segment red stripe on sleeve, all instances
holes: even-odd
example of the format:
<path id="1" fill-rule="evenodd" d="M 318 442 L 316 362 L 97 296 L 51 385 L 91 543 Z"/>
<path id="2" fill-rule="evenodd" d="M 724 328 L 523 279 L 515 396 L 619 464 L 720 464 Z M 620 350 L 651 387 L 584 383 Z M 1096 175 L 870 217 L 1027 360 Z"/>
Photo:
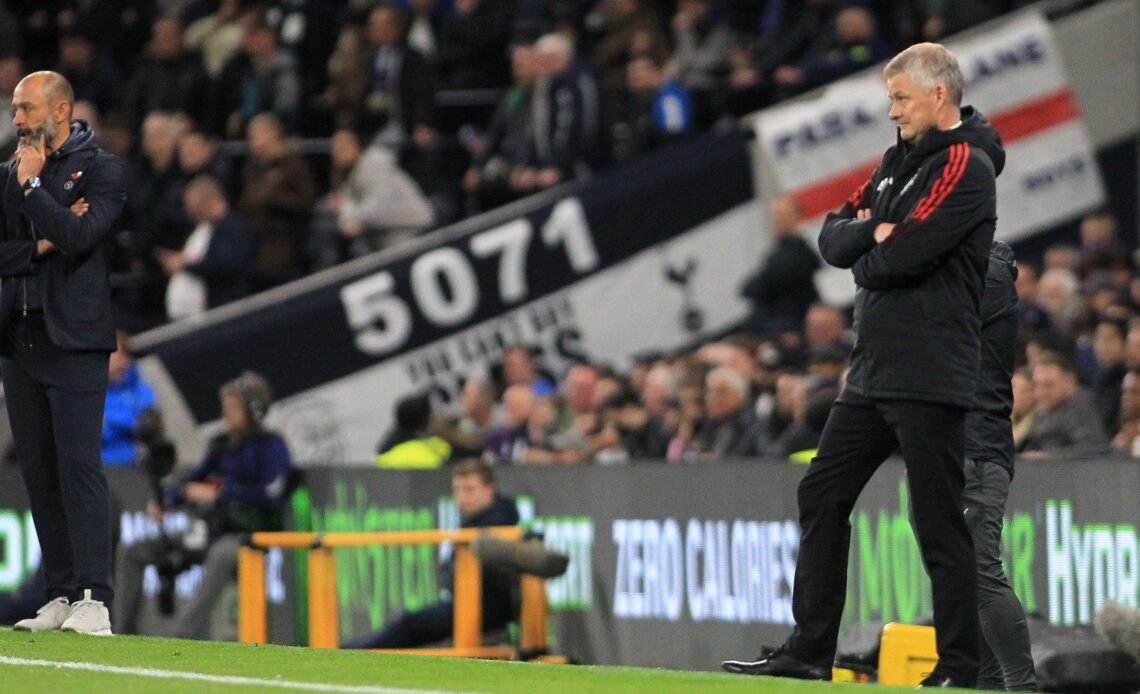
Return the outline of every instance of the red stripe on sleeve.
<path id="1" fill-rule="evenodd" d="M 954 171 L 957 167 L 960 155 L 960 143 L 952 145 L 948 151 L 948 161 L 939 177 L 932 186 L 928 195 L 920 200 L 912 213 L 912 217 L 920 220 L 926 218 L 926 211 L 934 201 L 940 198 L 947 184 L 951 179 Z"/>
<path id="2" fill-rule="evenodd" d="M 958 143 L 950 147 L 950 158 L 928 196 L 919 202 L 912 216 L 920 221 L 926 220 L 946 199 L 961 179 L 969 158 L 969 147 L 964 143 Z"/>
<path id="3" fill-rule="evenodd" d="M 862 201 L 864 191 L 871 181 L 871 179 L 867 179 L 864 183 L 859 186 L 850 196 L 846 202 L 853 207 L 858 208 Z"/>

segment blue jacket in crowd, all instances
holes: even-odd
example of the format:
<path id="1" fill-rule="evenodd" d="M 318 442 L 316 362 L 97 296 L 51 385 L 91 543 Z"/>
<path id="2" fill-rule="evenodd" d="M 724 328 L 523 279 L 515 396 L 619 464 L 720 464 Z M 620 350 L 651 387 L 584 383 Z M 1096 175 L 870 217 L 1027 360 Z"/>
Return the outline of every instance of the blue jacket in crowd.
<path id="1" fill-rule="evenodd" d="M 102 458 L 105 466 L 126 466 L 134 464 L 136 457 L 135 431 L 140 415 L 149 408 L 155 407 L 156 401 L 154 391 L 142 379 L 136 364 L 127 369 L 121 382 L 108 384 L 102 434 Z"/>

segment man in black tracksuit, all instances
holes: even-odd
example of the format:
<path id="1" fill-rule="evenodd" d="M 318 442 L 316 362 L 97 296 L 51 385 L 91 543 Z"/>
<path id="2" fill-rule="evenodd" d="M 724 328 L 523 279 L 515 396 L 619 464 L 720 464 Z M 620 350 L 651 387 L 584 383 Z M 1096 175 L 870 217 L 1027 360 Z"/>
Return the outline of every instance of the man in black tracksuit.
<path id="1" fill-rule="evenodd" d="M 120 161 L 98 148 L 93 131 L 84 121 L 70 121 L 74 94 L 66 79 L 54 72 L 36 72 L 22 79 L 13 96 L 13 122 L 22 141 L 14 161 L 0 166 L 0 362 L 14 442 L 42 552 L 48 601 L 35 617 L 15 624 L 17 630 L 40 631 L 57 629 L 109 635 L 108 606 L 111 600 L 111 527 L 107 485 L 101 462 L 101 436 L 108 375 L 108 355 L 117 347 L 111 314 L 109 264 L 114 228 L 126 200 L 126 174 Z"/>
<path id="2" fill-rule="evenodd" d="M 844 603 L 850 536 L 849 516 L 863 487 L 884 459 L 898 448 L 904 458 L 913 506 L 914 529 L 931 582 L 939 663 L 923 686 L 974 686 L 978 663 L 976 581 L 972 541 L 962 513 L 964 420 L 974 401 L 980 349 L 980 304 L 996 216 L 995 178 L 1005 161 L 998 134 L 973 107 L 959 107 L 963 80 L 955 57 L 939 44 L 917 44 L 897 55 L 885 69 L 892 118 L 898 126 L 898 143 L 886 152 L 870 180 L 857 190 L 838 213 L 828 215 L 819 238 L 820 253 L 830 265 L 852 269 L 858 287 L 855 306 L 855 341 L 845 388 L 832 408 L 816 455 L 799 487 L 801 538 L 793 595 L 794 633 L 782 647 L 754 662 L 726 661 L 722 667 L 733 672 L 829 680 Z"/>
<path id="3" fill-rule="evenodd" d="M 975 405 L 966 416 L 964 514 L 975 548 L 978 588 L 978 609 L 981 634 L 978 640 L 980 658 L 977 688 L 982 689 L 1036 691 L 1036 682 L 1024 609 L 1010 586 L 1001 562 L 1001 539 L 1004 511 L 1013 474 L 1014 452 L 1011 417 L 1013 398 L 1011 382 L 1015 359 L 1020 307 L 1015 285 L 1018 270 L 1012 248 L 1000 241 L 994 241 L 991 248 L 981 307 L 981 357 Z"/>

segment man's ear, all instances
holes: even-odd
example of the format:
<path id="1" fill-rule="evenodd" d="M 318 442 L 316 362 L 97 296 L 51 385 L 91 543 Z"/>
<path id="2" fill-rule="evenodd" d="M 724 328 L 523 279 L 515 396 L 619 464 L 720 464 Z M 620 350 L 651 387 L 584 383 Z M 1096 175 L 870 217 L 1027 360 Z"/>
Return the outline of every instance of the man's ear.
<path id="1" fill-rule="evenodd" d="M 60 100 L 55 107 L 55 114 L 57 123 L 61 121 L 70 124 L 72 115 L 73 106 L 71 102 L 64 100 Z"/>

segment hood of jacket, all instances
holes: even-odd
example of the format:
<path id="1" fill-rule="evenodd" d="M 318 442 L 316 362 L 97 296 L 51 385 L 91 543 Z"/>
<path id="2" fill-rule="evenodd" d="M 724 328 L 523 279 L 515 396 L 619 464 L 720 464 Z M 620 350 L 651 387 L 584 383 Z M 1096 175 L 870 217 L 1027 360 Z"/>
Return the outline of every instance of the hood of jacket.
<path id="1" fill-rule="evenodd" d="M 62 146 L 57 150 L 51 153 L 50 157 L 57 158 L 63 158 L 84 150 L 98 148 L 94 132 L 88 123 L 83 120 L 76 120 L 71 123 L 71 134 Z"/>
<path id="2" fill-rule="evenodd" d="M 965 106 L 960 109 L 961 124 L 956 128 L 949 130 L 931 129 L 917 144 L 899 140 L 899 145 L 916 164 L 936 152 L 947 148 L 956 143 L 965 142 L 986 153 L 993 165 L 995 176 L 1000 175 L 1004 167 L 1005 153 L 1000 135 L 982 114 L 972 106 Z"/>

